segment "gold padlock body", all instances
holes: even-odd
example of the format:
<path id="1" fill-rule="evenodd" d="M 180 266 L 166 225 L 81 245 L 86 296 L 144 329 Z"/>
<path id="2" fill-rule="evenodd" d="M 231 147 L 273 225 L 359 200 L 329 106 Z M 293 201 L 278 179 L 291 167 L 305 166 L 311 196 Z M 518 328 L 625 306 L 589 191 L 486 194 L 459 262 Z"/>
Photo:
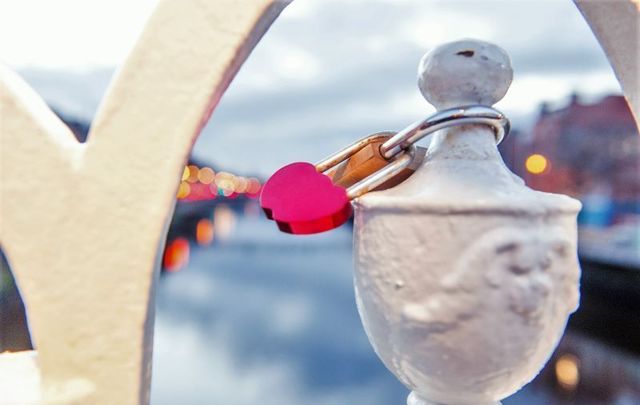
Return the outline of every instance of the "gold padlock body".
<path id="1" fill-rule="evenodd" d="M 389 160 L 384 158 L 380 151 L 380 146 L 392 136 L 381 137 L 365 146 L 349 158 L 326 171 L 325 174 L 331 178 L 334 184 L 348 188 L 389 164 Z M 397 175 L 378 186 L 373 190 L 384 190 L 396 186 L 408 178 L 423 162 L 426 152 L 426 148 L 417 147 L 416 151 L 411 163 Z"/>

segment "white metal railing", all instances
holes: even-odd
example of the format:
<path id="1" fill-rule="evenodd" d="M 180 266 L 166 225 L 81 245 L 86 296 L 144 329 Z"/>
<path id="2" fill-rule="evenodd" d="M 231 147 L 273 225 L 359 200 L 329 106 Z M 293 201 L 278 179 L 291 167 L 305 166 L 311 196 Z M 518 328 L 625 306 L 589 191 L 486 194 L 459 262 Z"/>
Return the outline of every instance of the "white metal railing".
<path id="1" fill-rule="evenodd" d="M 69 402 L 74 397 L 81 403 L 102 404 L 131 404 L 148 402 L 153 316 L 153 288 L 157 273 L 156 256 L 173 206 L 183 164 L 199 131 L 243 61 L 287 2 L 274 0 L 162 0 L 157 7 L 139 41 L 116 76 L 100 108 L 87 142 L 81 145 L 31 88 L 6 67 L 0 68 L 0 196 L 0 243 L 9 259 L 27 307 L 32 336 L 38 351 L 36 368 L 35 353 L 0 355 L 0 392 L 20 398 L 36 393 L 33 400 Z M 637 119 L 640 114 L 638 82 L 638 44 L 634 32 L 639 23 L 639 6 L 636 0 L 595 1 L 575 0 L 608 55 Z M 135 189 L 145 195 L 145 199 L 134 198 L 122 190 Z"/>

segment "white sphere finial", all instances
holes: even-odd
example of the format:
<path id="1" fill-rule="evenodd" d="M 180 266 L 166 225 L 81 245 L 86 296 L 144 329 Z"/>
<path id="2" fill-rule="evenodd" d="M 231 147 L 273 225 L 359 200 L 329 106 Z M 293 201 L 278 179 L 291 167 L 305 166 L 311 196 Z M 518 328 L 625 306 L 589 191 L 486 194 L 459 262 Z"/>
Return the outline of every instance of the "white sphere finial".
<path id="1" fill-rule="evenodd" d="M 513 73 L 509 56 L 503 49 L 496 45 L 483 41 L 466 39 L 444 44 L 433 49 L 422 58 L 418 70 L 418 81 L 419 87 L 424 97 L 439 110 L 473 104 L 478 104 L 490 106 L 494 104 L 504 97 L 512 81 Z"/>

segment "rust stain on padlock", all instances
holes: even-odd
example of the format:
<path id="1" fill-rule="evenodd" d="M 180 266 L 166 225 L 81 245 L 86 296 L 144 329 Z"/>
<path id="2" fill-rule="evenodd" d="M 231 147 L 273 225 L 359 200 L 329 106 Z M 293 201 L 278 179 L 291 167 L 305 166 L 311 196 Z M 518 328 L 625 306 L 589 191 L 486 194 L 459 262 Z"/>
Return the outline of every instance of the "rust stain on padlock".
<path id="1" fill-rule="evenodd" d="M 377 138 L 363 147 L 351 157 L 333 167 L 324 173 L 331 178 L 334 184 L 347 188 L 361 181 L 372 173 L 376 172 L 389 164 L 390 160 L 384 158 L 380 151 L 380 146 L 386 141 L 391 138 L 392 134 L 388 135 L 382 135 Z M 396 186 L 408 178 L 422 164 L 427 148 L 417 147 L 415 154 L 410 164 L 397 175 L 393 177 L 374 189 L 375 190 L 384 190 Z"/>

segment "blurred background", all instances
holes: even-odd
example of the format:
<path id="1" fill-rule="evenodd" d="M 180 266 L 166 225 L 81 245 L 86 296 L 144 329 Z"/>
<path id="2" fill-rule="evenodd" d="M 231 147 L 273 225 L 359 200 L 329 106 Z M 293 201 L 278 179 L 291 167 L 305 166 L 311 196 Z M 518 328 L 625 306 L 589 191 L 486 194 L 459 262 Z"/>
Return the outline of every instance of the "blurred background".
<path id="1" fill-rule="evenodd" d="M 280 166 L 291 161 L 316 161 L 367 133 L 399 129 L 435 111 L 421 97 L 416 85 L 416 69 L 421 55 L 443 42 L 469 37 L 496 42 L 511 54 L 515 74 L 513 86 L 497 107 L 512 119 L 513 132 L 500 147 L 505 163 L 535 189 L 568 194 L 583 201 L 580 217 L 580 257 L 583 269 L 580 310 L 572 316 L 565 337 L 547 367 L 532 383 L 504 402 L 510 404 L 640 404 L 640 138 L 616 80 L 598 43 L 571 1 L 295 0 L 275 23 L 238 74 L 197 141 L 178 190 L 177 203 L 163 255 L 162 273 L 158 289 L 152 404 L 404 404 L 407 392 L 377 359 L 364 334 L 356 311 L 351 277 L 352 253 L 350 225 L 317 236 L 297 237 L 279 233 L 260 211 L 256 198 L 265 179 Z M 23 76 L 83 141 L 115 68 L 130 49 L 156 1 L 40 0 L 0 1 L 0 59 Z M 0 351 L 31 348 L 23 306 L 4 256 L 0 273 Z"/>

